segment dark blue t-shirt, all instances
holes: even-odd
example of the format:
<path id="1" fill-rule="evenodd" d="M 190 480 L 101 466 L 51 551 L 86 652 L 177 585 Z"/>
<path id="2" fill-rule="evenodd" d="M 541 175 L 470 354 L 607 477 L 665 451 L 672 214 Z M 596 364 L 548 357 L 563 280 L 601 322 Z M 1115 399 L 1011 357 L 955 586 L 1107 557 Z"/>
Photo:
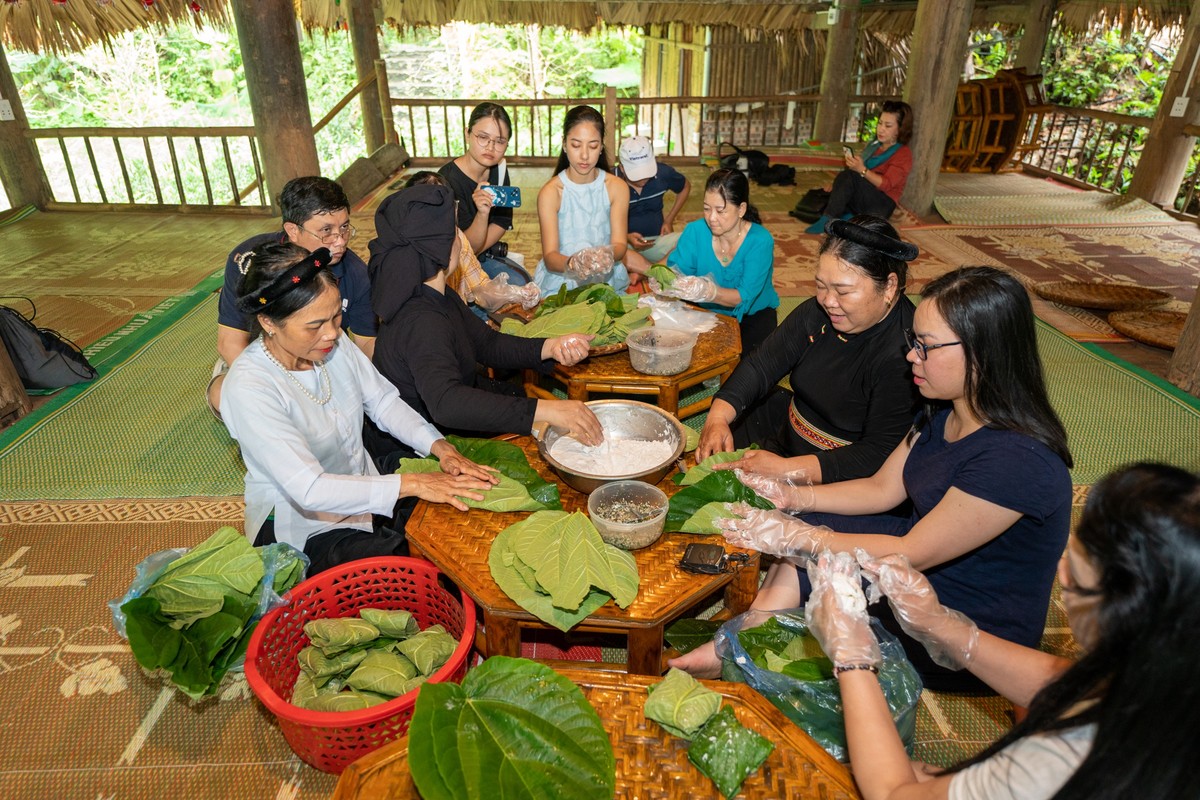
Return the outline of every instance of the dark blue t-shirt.
<path id="1" fill-rule="evenodd" d="M 370 283 L 366 265 L 352 250 L 346 250 L 342 258 L 329 268 L 338 281 L 339 290 L 342 297 L 342 328 L 359 336 L 372 337 L 377 336 L 377 323 L 370 299 Z M 218 324 L 246 332 L 250 327 L 245 316 L 237 307 L 237 288 L 243 274 L 239 265 L 243 255 L 264 244 L 287 242 L 287 236 L 281 232 L 273 232 L 254 236 L 240 244 L 230 253 L 225 267 L 224 282 L 218 304 Z"/>
<path id="2" fill-rule="evenodd" d="M 672 167 L 664 163 L 659 163 L 656 175 L 648 180 L 640 193 L 630 185 L 630 203 L 628 217 L 628 232 L 635 232 L 647 237 L 660 235 L 664 219 L 664 194 L 669 191 L 679 194 L 686 184 L 686 177 Z M 622 174 L 618 166 L 617 174 Z"/>

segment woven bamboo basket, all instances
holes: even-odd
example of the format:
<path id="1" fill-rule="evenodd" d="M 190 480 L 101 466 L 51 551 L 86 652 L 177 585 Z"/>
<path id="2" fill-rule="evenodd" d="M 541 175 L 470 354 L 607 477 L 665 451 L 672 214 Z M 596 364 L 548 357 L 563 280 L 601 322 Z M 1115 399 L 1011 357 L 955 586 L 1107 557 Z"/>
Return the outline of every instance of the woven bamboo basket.
<path id="1" fill-rule="evenodd" d="M 1108 315 L 1108 322 L 1115 330 L 1136 341 L 1166 349 L 1175 350 L 1182 335 L 1187 316 L 1183 312 L 1151 310 L 1136 310 L 1134 311 L 1114 311 Z"/>
<path id="2" fill-rule="evenodd" d="M 1032 288 L 1041 297 L 1049 301 L 1076 307 L 1110 310 L 1128 310 L 1149 308 L 1166 302 L 1172 298 L 1168 293 L 1129 284 L 1105 283 L 1088 283 L 1072 281 L 1037 283 Z"/>

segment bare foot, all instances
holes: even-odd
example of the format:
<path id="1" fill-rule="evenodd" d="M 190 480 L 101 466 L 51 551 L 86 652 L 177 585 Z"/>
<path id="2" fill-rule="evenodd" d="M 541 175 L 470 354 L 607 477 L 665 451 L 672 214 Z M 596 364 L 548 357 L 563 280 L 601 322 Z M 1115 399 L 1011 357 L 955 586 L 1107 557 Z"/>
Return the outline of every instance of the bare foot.
<path id="1" fill-rule="evenodd" d="M 668 666 L 682 670 L 697 678 L 715 679 L 720 677 L 722 663 L 715 651 L 715 646 L 713 642 L 709 642 L 680 657 L 668 660 Z"/>

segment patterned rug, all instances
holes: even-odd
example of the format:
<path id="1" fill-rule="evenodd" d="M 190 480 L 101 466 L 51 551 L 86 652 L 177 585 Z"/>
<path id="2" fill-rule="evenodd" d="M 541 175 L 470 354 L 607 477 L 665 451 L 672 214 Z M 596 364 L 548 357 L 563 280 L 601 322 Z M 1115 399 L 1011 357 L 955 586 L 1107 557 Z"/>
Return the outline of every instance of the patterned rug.
<path id="1" fill-rule="evenodd" d="M 1095 191 L 1057 192 L 1040 195 L 1004 196 L 936 196 L 934 202 L 937 211 L 951 224 L 977 226 L 1048 225 L 1101 225 L 1162 224 L 1174 220 L 1167 213 L 1140 198 Z"/>

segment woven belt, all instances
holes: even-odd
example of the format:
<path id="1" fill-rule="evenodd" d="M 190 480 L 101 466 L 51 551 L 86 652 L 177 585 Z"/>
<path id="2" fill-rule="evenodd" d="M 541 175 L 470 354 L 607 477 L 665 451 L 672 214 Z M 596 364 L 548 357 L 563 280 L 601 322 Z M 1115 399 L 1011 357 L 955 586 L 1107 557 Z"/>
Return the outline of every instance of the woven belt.
<path id="1" fill-rule="evenodd" d="M 845 446 L 852 442 L 833 436 L 811 425 L 797 410 L 793 401 L 788 408 L 790 425 L 796 434 L 813 445 L 823 450 L 830 450 Z"/>

